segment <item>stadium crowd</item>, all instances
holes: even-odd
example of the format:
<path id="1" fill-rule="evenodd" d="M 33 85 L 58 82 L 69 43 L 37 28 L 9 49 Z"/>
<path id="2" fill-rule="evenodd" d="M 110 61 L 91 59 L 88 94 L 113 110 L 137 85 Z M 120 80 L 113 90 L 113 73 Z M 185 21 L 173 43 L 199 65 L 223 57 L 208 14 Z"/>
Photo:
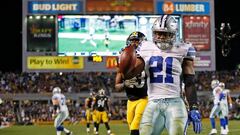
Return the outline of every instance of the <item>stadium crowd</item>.
<path id="1" fill-rule="evenodd" d="M 38 93 L 51 92 L 52 86 L 58 86 L 62 88 L 63 92 L 76 93 L 83 92 L 87 92 L 98 88 L 103 85 L 108 89 L 108 92 L 115 92 L 114 88 L 114 84 L 116 73 L 114 72 L 99 72 L 65 73 L 61 74 L 57 73 L 12 73 L 5 72 L 7 73 L 0 72 L 0 78 L 1 76 L 0 85 L 0 94 L 3 93 Z M 240 70 L 235 70 L 233 71 L 208 71 L 196 72 L 195 81 L 196 82 L 195 87 L 198 91 L 211 91 L 210 83 L 212 79 L 217 79 L 222 82 L 225 82 L 226 87 L 232 91 L 240 91 Z"/>
<path id="2" fill-rule="evenodd" d="M 116 72 L 105 73 L 101 72 L 89 73 L 65 73 L 61 74 L 57 73 L 7 73 L 0 72 L 0 94 L 13 93 L 50 93 L 52 88 L 56 86 L 62 87 L 63 93 L 76 93 L 83 92 L 88 93 L 89 91 L 96 90 L 100 87 L 106 88 L 107 96 L 112 92 L 116 92 L 114 89 L 114 84 Z M 53 120 L 51 115 L 53 108 L 49 102 L 45 101 L 24 101 L 21 105 L 16 101 L 4 101 L 0 106 L 0 120 L 2 125 L 7 125 L 12 122 L 17 122 L 23 124 L 30 124 L 36 122 L 47 121 L 51 121 Z M 211 87 L 210 84 L 212 79 L 217 79 L 225 83 L 227 88 L 233 91 L 240 91 L 240 73 L 239 69 L 234 71 L 221 71 L 213 72 L 207 71 L 201 72 L 197 72 L 195 78 L 195 86 L 198 91 L 211 91 Z M 75 123 L 84 120 L 85 113 L 84 102 L 78 102 L 69 100 L 68 104 L 70 113 L 70 122 Z M 112 104 L 111 111 L 112 115 L 111 119 L 118 120 L 126 121 L 126 102 L 122 100 L 115 100 Z M 229 117 L 231 119 L 236 119 L 240 120 L 240 96 L 238 97 L 233 97 L 233 109 L 231 109 Z M 207 100 L 203 100 L 199 101 L 201 113 L 204 118 L 208 118 L 212 107 L 213 103 L 211 99 Z"/>

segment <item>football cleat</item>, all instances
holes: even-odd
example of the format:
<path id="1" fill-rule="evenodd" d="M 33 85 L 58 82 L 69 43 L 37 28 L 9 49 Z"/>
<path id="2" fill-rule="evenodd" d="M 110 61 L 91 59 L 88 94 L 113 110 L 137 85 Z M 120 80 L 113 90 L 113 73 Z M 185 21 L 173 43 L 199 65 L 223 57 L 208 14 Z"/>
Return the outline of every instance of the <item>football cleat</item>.
<path id="1" fill-rule="evenodd" d="M 224 130 L 221 130 L 221 135 L 227 135 L 228 133 L 226 129 L 222 129 Z"/>
<path id="2" fill-rule="evenodd" d="M 209 135 L 213 135 L 217 134 L 217 130 L 216 129 L 212 129 L 210 133 L 209 134 Z"/>
<path id="3" fill-rule="evenodd" d="M 69 133 L 66 133 L 66 135 L 72 135 L 74 134 L 70 131 Z"/>

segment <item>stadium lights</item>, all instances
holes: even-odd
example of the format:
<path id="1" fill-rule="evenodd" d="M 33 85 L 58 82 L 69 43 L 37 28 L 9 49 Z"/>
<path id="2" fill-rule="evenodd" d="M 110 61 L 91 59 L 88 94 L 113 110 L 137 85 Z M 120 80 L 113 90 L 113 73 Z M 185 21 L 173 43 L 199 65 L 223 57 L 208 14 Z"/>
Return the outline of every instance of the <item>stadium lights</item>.
<path id="1" fill-rule="evenodd" d="M 54 16 L 50 16 L 50 19 L 54 19 Z"/>
<path id="2" fill-rule="evenodd" d="M 41 16 L 37 16 L 34 18 L 39 19 L 41 18 Z"/>
<path id="3" fill-rule="evenodd" d="M 44 16 L 41 18 L 45 19 L 48 17 Z"/>
<path id="4" fill-rule="evenodd" d="M 217 40 L 218 38 L 221 42 L 222 40 L 221 48 L 222 46 L 221 51 L 223 56 L 226 57 L 228 56 L 231 50 L 231 46 L 230 45 L 232 44 L 229 44 L 229 40 L 230 41 L 240 35 L 240 32 L 239 32 L 232 34 L 231 33 L 231 28 L 230 23 L 221 23 L 220 30 L 219 32 L 217 29 Z"/>

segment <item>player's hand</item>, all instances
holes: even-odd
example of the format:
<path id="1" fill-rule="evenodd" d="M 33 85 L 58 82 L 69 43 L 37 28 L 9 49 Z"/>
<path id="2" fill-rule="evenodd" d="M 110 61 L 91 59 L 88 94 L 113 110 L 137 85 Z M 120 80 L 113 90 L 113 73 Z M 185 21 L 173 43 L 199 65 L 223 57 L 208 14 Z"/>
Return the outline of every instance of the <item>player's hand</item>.
<path id="1" fill-rule="evenodd" d="M 124 86 L 130 88 L 134 88 L 134 86 L 138 84 L 137 80 L 134 76 L 134 78 L 127 80 L 124 81 Z"/>
<path id="2" fill-rule="evenodd" d="M 188 115 L 188 121 L 193 124 L 193 130 L 196 134 L 200 134 L 201 130 L 202 130 L 201 115 L 197 109 L 194 109 L 190 111 Z"/>
<path id="3" fill-rule="evenodd" d="M 233 105 L 231 104 L 229 104 L 229 109 L 232 109 L 233 107 Z"/>
<path id="4" fill-rule="evenodd" d="M 108 113 L 108 117 L 110 118 L 111 117 L 111 113 Z"/>
<path id="5" fill-rule="evenodd" d="M 52 113 L 52 117 L 54 120 L 57 116 L 57 114 L 56 113 Z"/>

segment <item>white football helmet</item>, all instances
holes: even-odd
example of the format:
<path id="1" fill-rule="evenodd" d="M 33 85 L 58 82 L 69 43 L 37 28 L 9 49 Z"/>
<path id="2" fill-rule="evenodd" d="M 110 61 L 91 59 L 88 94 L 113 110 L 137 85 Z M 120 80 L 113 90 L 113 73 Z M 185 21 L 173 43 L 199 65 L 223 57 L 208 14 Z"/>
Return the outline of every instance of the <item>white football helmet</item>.
<path id="1" fill-rule="evenodd" d="M 173 16 L 169 15 L 161 15 L 161 16 L 157 18 L 153 24 L 152 29 L 153 41 L 159 48 L 163 50 L 170 49 L 173 45 L 173 44 L 176 39 L 176 34 L 178 29 L 177 26 L 177 22 Z"/>
<path id="2" fill-rule="evenodd" d="M 52 91 L 53 94 L 60 93 L 61 93 L 61 89 L 58 87 L 54 87 Z"/>
<path id="3" fill-rule="evenodd" d="M 225 83 L 221 82 L 217 85 L 223 89 L 225 89 Z"/>
<path id="4" fill-rule="evenodd" d="M 106 95 L 105 94 L 105 90 L 104 89 L 100 89 L 98 92 L 100 96 Z"/>
<path id="5" fill-rule="evenodd" d="M 213 89 L 217 87 L 219 84 L 220 83 L 219 80 L 212 80 L 211 85 L 212 90 Z"/>

